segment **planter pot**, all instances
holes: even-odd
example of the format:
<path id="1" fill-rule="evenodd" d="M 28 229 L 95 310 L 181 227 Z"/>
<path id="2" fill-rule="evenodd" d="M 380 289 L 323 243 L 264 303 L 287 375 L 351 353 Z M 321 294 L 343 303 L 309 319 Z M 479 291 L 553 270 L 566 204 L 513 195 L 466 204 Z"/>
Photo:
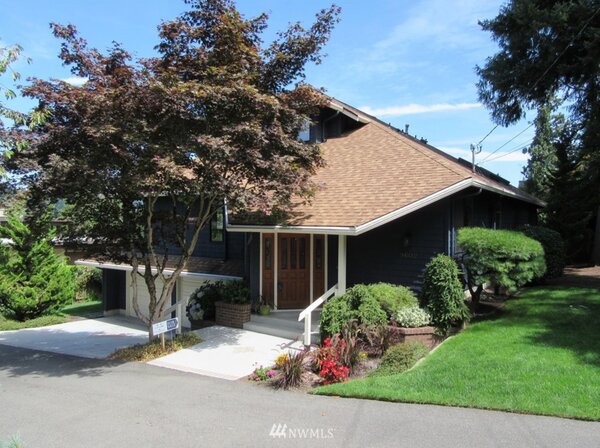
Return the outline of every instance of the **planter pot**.
<path id="1" fill-rule="evenodd" d="M 271 311 L 271 307 L 268 305 L 263 305 L 259 307 L 258 314 L 262 316 L 266 316 L 270 315 Z"/>
<path id="2" fill-rule="evenodd" d="M 412 328 L 394 327 L 390 327 L 390 339 L 392 343 L 396 343 L 418 341 L 423 343 L 431 348 L 440 342 L 440 338 L 435 334 L 435 327 L 428 326 L 424 327 Z"/>
<path id="3" fill-rule="evenodd" d="M 241 304 L 221 302 L 216 302 L 215 305 L 216 313 L 216 317 L 215 321 L 217 325 L 227 326 L 237 328 L 243 328 L 243 323 L 250 321 L 251 315 L 251 303 Z"/>
<path id="4" fill-rule="evenodd" d="M 208 327 L 215 325 L 215 321 L 211 320 L 207 320 L 201 319 L 198 320 L 194 319 L 189 319 L 191 326 L 191 330 L 196 330 Z"/>

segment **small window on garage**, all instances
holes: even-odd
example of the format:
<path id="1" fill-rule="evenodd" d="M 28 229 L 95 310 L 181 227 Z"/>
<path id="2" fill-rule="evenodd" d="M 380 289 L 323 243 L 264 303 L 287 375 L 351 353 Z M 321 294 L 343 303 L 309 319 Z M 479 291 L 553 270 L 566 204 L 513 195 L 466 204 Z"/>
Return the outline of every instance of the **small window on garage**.
<path id="1" fill-rule="evenodd" d="M 210 227 L 211 242 L 224 242 L 224 209 L 220 208 L 215 214 L 211 220 Z"/>

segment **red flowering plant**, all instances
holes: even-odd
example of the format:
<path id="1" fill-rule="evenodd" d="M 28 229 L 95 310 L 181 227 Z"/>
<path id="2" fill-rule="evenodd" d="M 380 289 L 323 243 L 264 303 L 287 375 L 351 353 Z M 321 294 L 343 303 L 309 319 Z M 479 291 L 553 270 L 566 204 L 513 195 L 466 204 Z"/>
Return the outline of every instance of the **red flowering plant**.
<path id="1" fill-rule="evenodd" d="M 323 384 L 329 384 L 347 381 L 350 369 L 342 364 L 340 361 L 340 346 L 346 342 L 342 339 L 337 339 L 335 344 L 333 343 L 331 338 L 327 337 L 323 342 L 320 348 L 317 350 L 313 356 L 313 364 L 320 377 L 323 378 Z"/>

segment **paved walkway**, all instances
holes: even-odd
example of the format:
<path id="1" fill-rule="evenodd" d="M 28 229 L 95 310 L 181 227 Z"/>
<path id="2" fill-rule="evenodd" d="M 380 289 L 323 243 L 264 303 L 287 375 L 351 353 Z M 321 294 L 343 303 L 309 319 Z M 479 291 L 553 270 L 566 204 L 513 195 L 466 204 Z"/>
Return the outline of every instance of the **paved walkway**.
<path id="1" fill-rule="evenodd" d="M 121 316 L 112 316 L 95 319 L 84 319 L 51 326 L 27 329 L 0 332 L 0 344 L 90 358 L 104 358 L 117 349 L 141 343 L 147 342 L 148 334 L 143 325 L 134 319 Z"/>
<path id="2" fill-rule="evenodd" d="M 277 391 L 245 382 L 233 382 L 159 368 L 141 363 L 117 363 L 0 346 L 0 434 L 0 442 L 18 433 L 25 447 L 158 447 L 297 447 L 493 447 L 600 447 L 600 424 L 571 420 L 468 409 L 322 397 L 293 392 Z"/>
<path id="3" fill-rule="evenodd" d="M 301 349 L 303 344 L 291 340 L 244 330 L 217 326 L 213 326 L 196 331 L 203 340 L 203 342 L 193 347 L 182 350 L 150 362 L 152 365 L 225 379 L 234 380 L 244 377 L 252 373 L 256 367 L 271 365 L 277 356 L 281 353 Z"/>

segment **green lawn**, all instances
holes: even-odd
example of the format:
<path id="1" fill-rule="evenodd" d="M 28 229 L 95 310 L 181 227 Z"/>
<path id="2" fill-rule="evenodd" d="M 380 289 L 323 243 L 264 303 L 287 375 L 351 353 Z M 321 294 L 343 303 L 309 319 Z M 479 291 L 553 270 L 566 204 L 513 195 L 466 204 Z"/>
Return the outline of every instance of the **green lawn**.
<path id="1" fill-rule="evenodd" d="M 62 309 L 61 312 L 69 316 L 74 316 L 85 317 L 91 315 L 96 315 L 103 312 L 102 301 L 86 301 L 84 302 L 77 302 L 67 306 Z"/>
<path id="2" fill-rule="evenodd" d="M 60 324 L 68 321 L 72 317 L 86 317 L 92 315 L 97 314 L 102 312 L 102 301 L 87 301 L 74 303 L 63 308 L 60 314 L 43 316 L 38 318 L 32 319 L 22 322 L 6 318 L 0 314 L 0 331 L 15 330 L 47 326 L 51 325 Z"/>
<path id="3" fill-rule="evenodd" d="M 448 340 L 411 371 L 392 376 L 367 378 L 319 388 L 314 393 L 395 401 L 449 405 L 501 410 L 595 420 L 600 420 L 600 290 L 591 288 L 543 287 L 525 290 L 518 298 L 508 301 L 503 313 L 495 319 L 472 324 L 467 330 Z"/>

